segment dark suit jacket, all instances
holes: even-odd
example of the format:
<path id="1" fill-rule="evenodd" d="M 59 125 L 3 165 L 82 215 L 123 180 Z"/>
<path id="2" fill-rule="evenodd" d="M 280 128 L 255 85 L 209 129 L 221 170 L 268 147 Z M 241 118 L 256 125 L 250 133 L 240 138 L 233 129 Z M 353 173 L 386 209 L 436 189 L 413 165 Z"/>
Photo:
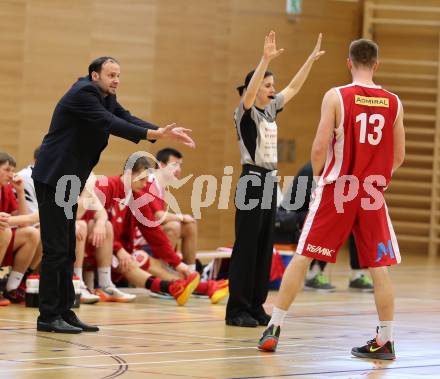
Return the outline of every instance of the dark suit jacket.
<path id="1" fill-rule="evenodd" d="M 158 127 L 133 116 L 118 103 L 114 94 L 103 97 L 97 86 L 86 77 L 79 79 L 60 100 L 56 106 L 53 115 L 48 134 L 44 137 L 32 175 L 33 179 L 51 186 L 55 188 L 59 179 L 64 175 L 76 175 L 81 181 L 83 187 L 92 169 L 98 162 L 102 151 L 107 145 L 110 134 L 138 143 L 141 139 L 146 139 L 146 129 L 157 129 Z"/>

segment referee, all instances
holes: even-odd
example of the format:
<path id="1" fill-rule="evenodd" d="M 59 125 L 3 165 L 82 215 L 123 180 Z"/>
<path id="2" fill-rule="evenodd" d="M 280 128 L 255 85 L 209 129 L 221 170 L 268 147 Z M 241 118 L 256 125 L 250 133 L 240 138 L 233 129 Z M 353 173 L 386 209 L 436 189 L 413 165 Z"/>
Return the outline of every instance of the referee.
<path id="1" fill-rule="evenodd" d="M 242 97 L 239 106 L 235 111 L 234 118 L 238 136 L 241 155 L 242 173 L 237 186 L 235 202 L 236 207 L 235 228 L 235 239 L 229 271 L 229 285 L 230 295 L 227 306 L 225 319 L 227 325 L 246 327 L 266 326 L 271 318 L 264 310 L 263 305 L 267 297 L 273 248 L 273 231 L 276 206 L 277 131 L 276 116 L 283 108 L 299 91 L 306 79 L 315 60 L 325 53 L 320 48 L 322 35 L 319 35 L 317 43 L 312 53 L 287 87 L 276 95 L 273 74 L 267 70 L 270 61 L 280 55 L 284 49 L 276 49 L 275 32 L 271 31 L 265 38 L 263 55 L 256 69 L 246 76 L 244 85 L 237 88 Z"/>

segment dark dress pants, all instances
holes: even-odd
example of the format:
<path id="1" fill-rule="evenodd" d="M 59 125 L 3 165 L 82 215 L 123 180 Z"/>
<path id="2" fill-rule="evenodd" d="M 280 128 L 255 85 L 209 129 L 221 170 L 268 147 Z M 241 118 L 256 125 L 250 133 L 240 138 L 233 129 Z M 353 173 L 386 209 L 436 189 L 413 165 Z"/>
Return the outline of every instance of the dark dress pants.
<path id="1" fill-rule="evenodd" d="M 235 232 L 236 236 L 229 268 L 229 288 L 230 294 L 226 311 L 226 318 L 234 317 L 243 313 L 258 313 L 263 311 L 263 305 L 266 300 L 268 292 L 273 249 L 274 226 L 276 210 L 276 198 L 277 188 L 275 182 L 270 184 L 274 177 L 270 171 L 256 166 L 244 165 L 241 177 L 252 177 L 261 182 L 261 186 L 253 186 L 249 182 L 247 188 L 240 188 L 240 181 L 237 187 L 236 200 Z M 246 190 L 245 203 L 249 203 L 250 199 L 255 199 L 259 201 L 257 206 L 249 210 L 244 210 L 237 207 L 239 191 Z M 268 186 L 265 190 L 264 186 L 265 180 Z"/>
<path id="2" fill-rule="evenodd" d="M 77 203 L 73 207 L 73 216 L 70 220 L 65 213 L 64 208 L 56 204 L 55 199 L 55 188 L 43 183 L 36 181 L 34 182 L 39 209 L 40 226 L 43 251 L 41 267 L 39 291 L 39 305 L 40 315 L 39 319 L 42 321 L 51 321 L 63 315 L 73 306 L 75 298 L 75 293 L 72 281 L 73 271 L 73 266 L 75 259 L 75 247 L 76 243 L 75 226 Z"/>

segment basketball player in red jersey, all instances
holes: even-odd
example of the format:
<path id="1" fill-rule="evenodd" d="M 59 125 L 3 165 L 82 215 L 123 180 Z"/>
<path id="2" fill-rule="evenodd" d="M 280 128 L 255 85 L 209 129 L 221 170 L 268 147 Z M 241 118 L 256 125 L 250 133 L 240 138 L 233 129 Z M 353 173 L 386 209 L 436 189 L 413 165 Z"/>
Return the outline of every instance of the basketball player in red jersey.
<path id="1" fill-rule="evenodd" d="M 403 163 L 405 152 L 405 136 L 403 124 L 403 109 L 398 96 L 373 83 L 373 75 L 378 66 L 378 46 L 370 40 L 361 39 L 352 42 L 349 50 L 348 67 L 352 73 L 353 83 L 329 90 L 323 98 L 320 123 L 312 147 L 311 157 L 314 175 L 319 177 L 298 245 L 297 254 L 286 269 L 269 324 L 258 344 L 258 348 L 263 351 L 275 351 L 285 315 L 300 289 L 312 258 L 334 263 L 339 249 L 352 231 L 355 237 L 361 267 L 368 267 L 374 282 L 375 301 L 379 319 L 376 337 L 363 346 L 352 348 L 352 354 L 361 358 L 395 359 L 393 336 L 394 294 L 387 267 L 400 262 L 399 248 L 383 197 L 383 192 L 389 183 L 393 172 Z"/>

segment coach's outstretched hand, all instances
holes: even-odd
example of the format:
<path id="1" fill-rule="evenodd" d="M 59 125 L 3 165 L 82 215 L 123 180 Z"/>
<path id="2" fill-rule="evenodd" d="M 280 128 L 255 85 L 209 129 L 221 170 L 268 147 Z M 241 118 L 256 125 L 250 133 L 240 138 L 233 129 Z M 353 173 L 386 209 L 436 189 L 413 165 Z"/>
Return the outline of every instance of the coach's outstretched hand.
<path id="1" fill-rule="evenodd" d="M 159 129 L 161 135 L 163 139 L 168 139 L 175 140 L 182 143 L 188 147 L 195 148 L 195 144 L 194 140 L 189 136 L 192 130 L 181 127 L 178 127 L 176 123 L 174 123 Z"/>

